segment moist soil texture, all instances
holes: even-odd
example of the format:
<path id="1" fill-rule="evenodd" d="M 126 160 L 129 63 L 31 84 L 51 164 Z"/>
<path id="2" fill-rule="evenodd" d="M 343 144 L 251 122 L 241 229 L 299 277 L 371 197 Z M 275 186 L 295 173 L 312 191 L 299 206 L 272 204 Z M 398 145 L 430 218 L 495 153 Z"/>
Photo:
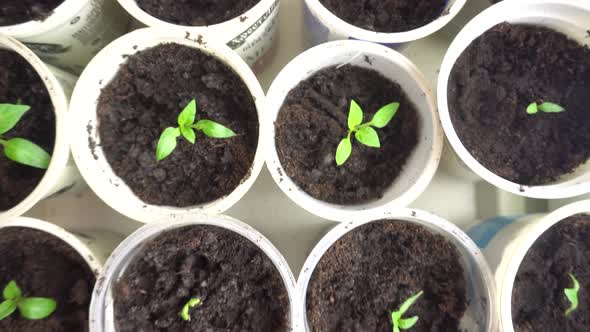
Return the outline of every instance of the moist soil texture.
<path id="1" fill-rule="evenodd" d="M 448 0 L 383 0 L 379 1 L 371 0 L 319 0 L 328 10 L 341 19 L 357 27 L 368 30 L 385 33 L 404 32 L 416 29 L 425 25 L 433 21 L 441 15 Z"/>
<path id="2" fill-rule="evenodd" d="M 260 2 L 260 0 L 186 0 L 182 1 L 174 0 L 136 0 L 139 7 L 144 11 L 152 16 L 170 23 L 187 26 L 206 26 L 221 23 L 235 18 L 246 12 Z"/>
<path id="3" fill-rule="evenodd" d="M 230 194 L 250 172 L 258 141 L 258 118 L 253 98 L 240 77 L 220 61 L 196 49 L 176 44 L 163 44 L 130 56 L 111 82 L 102 90 L 97 108 L 99 132 L 102 149 L 115 174 L 121 178 L 141 200 L 148 204 L 184 207 L 210 202 Z M 177 118 L 186 105 L 195 98 L 197 105 L 196 121 L 203 119 L 212 120 L 232 129 L 237 135 L 227 139 L 209 138 L 199 131 L 194 145 L 182 137 L 177 138 L 178 146 L 167 158 L 157 162 L 156 157 L 156 147 L 162 132 L 168 127 L 178 127 Z"/>
<path id="4" fill-rule="evenodd" d="M 200 331 L 244 331 L 273 332 L 290 331 L 290 313 L 288 293 L 278 271 L 268 256 L 249 240 L 233 232 L 214 226 L 202 225 L 184 227 L 166 232 L 147 243 L 142 251 L 129 266 L 115 287 L 115 313 L 116 325 L 119 332 L 155 332 L 172 331 L 177 332 Z M 183 321 L 178 314 L 190 298 L 199 298 L 203 303 L 189 310 L 191 321 Z"/>
<path id="5" fill-rule="evenodd" d="M 307 316 L 311 329 L 316 332 L 339 331 L 392 331 L 391 311 L 396 311 L 405 300 L 421 291 L 425 292 L 406 313 L 404 317 L 420 316 L 417 324 L 411 328 L 411 332 L 446 332 L 459 331 L 459 322 L 466 310 L 466 282 L 457 249 L 441 235 L 435 235 L 422 226 L 402 221 L 388 221 L 382 220 L 363 225 L 347 233 L 329 248 L 319 262 L 312 275 L 307 290 Z"/>
<path id="6" fill-rule="evenodd" d="M 586 332 L 590 327 L 590 259 L 590 215 L 576 215 L 563 220 L 549 229 L 539 237 L 528 251 L 518 270 L 515 280 L 512 296 L 512 314 L 515 332 L 551 331 Z M 578 308 L 566 317 L 564 313 L 571 306 L 564 293 L 564 288 L 573 288 L 573 283 L 569 276 L 569 272 L 573 274 L 580 284 Z"/>
<path id="7" fill-rule="evenodd" d="M 571 172 L 590 158 L 590 110 L 590 50 L 558 32 L 542 27 L 504 23 L 494 27 L 475 40 L 458 59 L 452 71 L 448 87 L 449 111 L 453 125 L 461 141 L 473 157 L 485 167 L 497 175 L 513 182 L 525 185 L 540 185 L 552 182 L 561 176 Z M 556 103 L 566 108 L 566 112 L 527 114 L 526 109 L 530 103 L 544 101 Z"/>
<path id="8" fill-rule="evenodd" d="M 31 21 L 43 20 L 52 14 L 53 10 L 65 1 L 63 0 L 2 0 L 0 7 L 0 26 L 7 26 L 14 25 Z"/>
<path id="9" fill-rule="evenodd" d="M 40 146 L 51 155 L 55 141 L 55 117 L 53 105 L 47 90 L 42 80 L 33 67 L 28 64 L 24 58 L 12 51 L 0 50 L 0 103 L 16 104 L 19 100 L 23 105 L 28 105 L 32 108 L 25 114 L 14 128 L 2 135 L 3 139 L 20 138 L 26 139 Z M 0 210 L 8 210 L 19 204 L 35 189 L 45 174 L 45 170 L 40 169 L 20 164 L 8 159 L 2 150 L 0 154 Z"/>
<path id="10" fill-rule="evenodd" d="M 14 280 L 22 290 L 24 297 L 43 297 L 55 299 L 57 303 L 56 311 L 46 319 L 33 321 L 22 318 L 17 311 L 10 316 L 0 321 L 0 331 L 21 332 L 75 332 L 88 331 L 88 323 L 89 307 L 95 278 L 93 273 L 84 260 L 73 248 L 59 238 L 44 232 L 28 228 L 14 227 L 0 229 L 0 287 L 4 288 L 10 281 Z"/>
<path id="11" fill-rule="evenodd" d="M 322 70 L 300 83 L 289 92 L 280 110 L 275 124 L 277 154 L 286 173 L 303 191 L 316 198 L 327 202 L 341 204 L 357 204 L 381 198 L 384 192 L 399 175 L 418 142 L 419 130 L 417 112 L 399 85 L 389 80 L 374 70 L 348 65 L 340 67 L 330 67 Z M 363 123 L 371 120 L 373 116 L 382 106 L 394 102 L 400 102 L 400 107 L 396 115 L 386 127 L 377 130 L 382 148 L 374 148 L 363 145 L 352 137 L 352 154 L 345 164 L 338 166 L 335 161 L 335 154 L 340 141 L 348 135 L 347 120 L 352 98 L 358 103 L 364 112 Z"/>

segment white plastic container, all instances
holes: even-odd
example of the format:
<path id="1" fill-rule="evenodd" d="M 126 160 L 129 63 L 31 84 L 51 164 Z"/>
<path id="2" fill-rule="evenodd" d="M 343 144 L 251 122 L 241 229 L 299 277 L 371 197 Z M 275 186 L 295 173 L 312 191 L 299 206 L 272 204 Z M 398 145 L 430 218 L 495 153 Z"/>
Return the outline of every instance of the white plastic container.
<path id="1" fill-rule="evenodd" d="M 0 211 L 0 222 L 22 215 L 41 200 L 59 192 L 66 190 L 74 186 L 79 179 L 79 175 L 73 162 L 69 157 L 69 130 L 66 124 L 66 116 L 68 108 L 68 100 L 76 80 L 74 76 L 45 64 L 26 46 L 14 39 L 0 34 L 0 48 L 11 50 L 23 57 L 36 71 L 46 87 L 54 108 L 56 129 L 54 150 L 50 152 L 51 158 L 50 164 L 43 177 L 34 190 L 19 204 L 7 211 Z"/>
<path id="2" fill-rule="evenodd" d="M 302 330 L 297 325 L 299 321 L 295 304 L 295 279 L 287 263 L 283 257 L 270 241 L 257 231 L 248 225 L 230 217 L 222 216 L 192 215 L 173 222 L 161 222 L 145 225 L 132 234 L 117 247 L 105 265 L 104 271 L 95 287 L 90 309 L 90 332 L 115 332 L 113 286 L 124 274 L 126 269 L 136 256 L 140 253 L 147 242 L 168 231 L 187 226 L 208 225 L 220 227 L 241 235 L 252 242 L 266 254 L 271 260 L 280 274 L 283 281 L 289 297 L 291 331 L 297 332 Z"/>
<path id="3" fill-rule="evenodd" d="M 465 4 L 467 0 L 448 0 L 439 17 L 433 21 L 423 26 L 416 29 L 404 32 L 390 33 L 384 33 L 372 31 L 360 28 L 346 22 L 331 12 L 318 0 L 305 0 L 304 12 L 305 22 L 305 35 L 307 40 L 312 46 L 321 44 L 329 41 L 349 39 L 367 41 L 382 44 L 389 47 L 396 48 L 402 47 L 407 43 L 423 38 L 434 33 L 442 28 L 446 25 L 458 14 Z"/>
<path id="4" fill-rule="evenodd" d="M 498 293 L 497 310 L 499 314 L 500 331 L 513 332 L 512 309 L 512 295 L 514 283 L 519 267 L 527 252 L 541 235 L 550 228 L 562 220 L 571 216 L 582 213 L 590 213 L 590 200 L 586 200 L 567 205 L 547 215 L 540 214 L 528 215 L 517 217 L 500 217 L 488 220 L 470 229 L 468 233 L 482 250 L 493 272 Z"/>
<path id="5" fill-rule="evenodd" d="M 456 247 L 461 257 L 461 263 L 464 269 L 466 284 L 466 295 L 468 307 L 460 323 L 461 331 L 478 332 L 497 332 L 498 326 L 497 312 L 495 311 L 496 301 L 496 290 L 492 275 L 482 253 L 468 236 L 456 226 L 441 218 L 424 211 L 413 209 L 399 209 L 390 212 L 380 213 L 368 213 L 361 218 L 352 218 L 347 222 L 339 224 L 327 233 L 314 248 L 305 262 L 298 279 L 297 287 L 298 305 L 304 331 L 311 331 L 307 319 L 306 297 L 308 285 L 317 265 L 327 250 L 344 235 L 356 228 L 371 222 L 383 219 L 408 221 L 425 227 L 433 233 L 442 235 Z"/>
<path id="6" fill-rule="evenodd" d="M 134 18 L 145 26 L 152 27 L 175 30 L 190 34 L 190 37 L 196 40 L 202 36 L 225 44 L 240 55 L 248 64 L 252 66 L 266 54 L 273 46 L 274 41 L 278 37 L 276 33 L 278 29 L 279 0 L 262 0 L 249 10 L 237 17 L 224 22 L 207 26 L 195 27 L 178 25 L 164 21 L 148 14 L 140 8 L 135 0 L 118 0 L 122 7 Z"/>
<path id="7" fill-rule="evenodd" d="M 0 33 L 16 38 L 24 43 L 42 58 L 46 62 L 74 73 L 79 73 L 93 56 L 108 43 L 125 32 L 130 20 L 114 0 L 66 0 L 57 7 L 49 17 L 42 21 L 30 21 L 25 23 L 9 26 L 0 26 Z"/>
<path id="8" fill-rule="evenodd" d="M 563 33 L 584 45 L 588 44 L 587 33 L 590 17 L 590 2 L 586 1 L 556 0 L 520 0 L 516 1 L 503 1 L 485 10 L 468 23 L 458 35 L 450 46 L 441 66 L 438 84 L 438 105 L 443 128 L 450 144 L 461 161 L 470 169 L 486 181 L 503 190 L 519 195 L 535 198 L 546 199 L 567 198 L 590 192 L 590 160 L 577 168 L 574 173 L 567 174 L 553 184 L 536 186 L 526 186 L 509 181 L 489 171 L 470 154 L 460 140 L 453 126 L 449 113 L 447 92 L 450 75 L 454 65 L 458 58 L 473 41 L 494 26 L 503 22 L 533 24 L 548 27 Z M 465 172 L 459 168 L 456 172 Z"/>
<path id="9" fill-rule="evenodd" d="M 370 213 L 387 210 L 396 207 L 405 207 L 415 200 L 426 188 L 432 179 L 438 167 L 443 145 L 443 136 L 433 95 L 423 75 L 407 58 L 395 51 L 384 46 L 362 41 L 335 41 L 315 47 L 299 55 L 282 70 L 272 84 L 267 94 L 267 104 L 268 116 L 264 125 L 264 131 L 269 133 L 269 147 L 266 158 L 267 165 L 274 180 L 284 193 L 294 202 L 311 213 L 328 220 L 339 221 L 349 220 Z M 419 142 L 404 166 L 402 171 L 381 199 L 362 204 L 350 205 L 341 205 L 324 202 L 309 195 L 299 188 L 287 175 L 280 162 L 275 143 L 275 121 L 286 96 L 297 84 L 324 68 L 343 64 L 350 64 L 375 70 L 387 78 L 400 84 L 409 99 L 417 109 L 420 132 Z M 365 56 L 371 60 L 366 62 Z"/>
<path id="10" fill-rule="evenodd" d="M 257 149 L 250 171 L 234 191 L 226 196 L 206 204 L 184 208 L 165 206 L 149 205 L 140 200 L 123 181 L 115 174 L 104 155 L 97 127 L 97 118 L 96 107 L 101 91 L 113 78 L 126 60 L 126 56 L 157 45 L 171 42 L 199 49 L 205 53 L 211 55 L 227 65 L 241 77 L 252 96 L 256 105 L 259 123 L 264 123 L 264 93 L 252 71 L 239 56 L 225 45 L 216 43 L 207 37 L 203 37 L 197 41 L 187 37 L 183 32 L 150 28 L 145 28 L 130 33 L 121 37 L 106 47 L 93 59 L 80 77 L 71 100 L 70 125 L 72 137 L 71 144 L 73 155 L 80 172 L 88 184 L 97 195 L 110 206 L 121 214 L 141 222 L 151 222 L 159 220 L 174 220 L 182 216 L 197 213 L 206 213 L 213 214 L 222 213 L 236 203 L 250 188 L 259 174 L 264 162 L 263 152 L 267 147 L 262 125 L 259 126 L 259 135 Z"/>

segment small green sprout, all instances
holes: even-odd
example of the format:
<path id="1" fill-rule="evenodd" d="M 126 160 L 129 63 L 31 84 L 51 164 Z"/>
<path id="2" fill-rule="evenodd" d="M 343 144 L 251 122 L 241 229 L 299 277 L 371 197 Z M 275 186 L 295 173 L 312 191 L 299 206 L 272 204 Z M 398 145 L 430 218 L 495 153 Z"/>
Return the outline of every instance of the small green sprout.
<path id="1" fill-rule="evenodd" d="M 190 321 L 191 319 L 190 315 L 189 310 L 197 306 L 202 305 L 202 300 L 199 298 L 191 298 L 183 307 L 180 313 L 181 318 L 186 321 Z"/>
<path id="2" fill-rule="evenodd" d="M 348 159 L 352 152 L 352 146 L 351 135 L 354 133 L 356 140 L 369 147 L 380 148 L 380 141 L 377 132 L 373 127 L 380 128 L 385 128 L 396 114 L 399 108 L 400 104 L 396 102 L 385 105 L 375 114 L 370 122 L 362 124 L 363 118 L 363 112 L 360 106 L 353 99 L 351 101 L 348 118 L 348 134 L 339 144 L 336 152 L 335 159 L 338 166 L 343 165 Z"/>
<path id="3" fill-rule="evenodd" d="M 202 119 L 195 123 L 195 119 L 197 110 L 196 100 L 194 98 L 184 109 L 180 114 L 177 120 L 179 127 L 167 127 L 161 135 L 157 146 L 156 157 L 159 162 L 167 157 L 173 152 L 177 145 L 177 138 L 182 135 L 186 140 L 195 145 L 196 135 L 194 130 L 201 130 L 206 136 L 214 138 L 229 138 L 236 135 L 232 130 L 211 120 Z"/>
<path id="4" fill-rule="evenodd" d="M 25 318 L 31 320 L 40 320 L 48 317 L 56 310 L 57 304 L 55 300 L 49 298 L 31 297 L 22 297 L 22 292 L 15 281 L 10 281 L 4 289 L 3 294 L 4 301 L 0 305 L 0 320 L 2 320 L 14 313 L 18 309 L 21 315 Z"/>
<path id="5" fill-rule="evenodd" d="M 26 112 L 30 110 L 30 106 L 24 105 L 20 105 L 20 99 L 18 104 L 0 104 L 0 144 L 3 148 L 5 154 L 7 158 L 18 163 L 37 168 L 44 169 L 48 168 L 51 156 L 39 146 L 25 139 L 21 138 L 4 139 L 2 135 L 14 128 Z"/>
<path id="6" fill-rule="evenodd" d="M 398 311 L 391 312 L 391 318 L 393 326 L 393 332 L 400 332 L 400 330 L 407 330 L 411 328 L 416 324 L 418 320 L 418 316 L 414 316 L 409 318 L 401 318 L 407 311 L 417 300 L 423 293 L 421 290 L 420 292 L 409 298 L 402 304 Z"/>
<path id="7" fill-rule="evenodd" d="M 558 113 L 566 111 L 567 110 L 563 107 L 555 103 L 549 102 L 544 102 L 540 103 L 534 102 L 530 104 L 529 105 L 526 110 L 527 114 L 531 115 L 536 114 L 540 111 L 547 113 Z"/>
<path id="8" fill-rule="evenodd" d="M 578 281 L 574 276 L 573 274 L 569 273 L 569 275 L 573 283 L 573 288 L 566 288 L 565 287 L 564 292 L 567 298 L 570 302 L 571 303 L 570 308 L 568 308 L 565 312 L 565 316 L 569 316 L 572 312 L 576 310 L 578 306 L 578 294 L 580 287 L 580 285 Z"/>

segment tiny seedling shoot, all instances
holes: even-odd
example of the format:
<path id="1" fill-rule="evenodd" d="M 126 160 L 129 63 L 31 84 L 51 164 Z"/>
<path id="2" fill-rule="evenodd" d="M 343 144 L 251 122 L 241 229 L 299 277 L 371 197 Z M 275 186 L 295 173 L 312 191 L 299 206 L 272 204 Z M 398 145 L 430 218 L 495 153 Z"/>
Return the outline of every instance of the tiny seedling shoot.
<path id="1" fill-rule="evenodd" d="M 47 169 L 51 158 L 49 154 L 37 145 L 23 138 L 16 138 L 6 139 L 2 136 L 15 127 L 26 112 L 30 110 L 30 106 L 18 104 L 0 104 L 0 143 L 7 158 L 18 163 L 37 168 L 43 169 Z"/>
<path id="2" fill-rule="evenodd" d="M 22 317 L 29 320 L 40 320 L 48 317 L 56 310 L 57 304 L 55 300 L 49 298 L 33 297 L 23 297 L 22 292 L 15 281 L 10 281 L 4 289 L 3 294 L 4 301 L 0 305 L 0 320 L 2 320 L 14 313 L 18 309 Z"/>
<path id="3" fill-rule="evenodd" d="M 189 321 L 191 320 L 191 316 L 190 315 L 189 310 L 197 306 L 201 306 L 203 302 L 200 298 L 191 298 L 183 307 L 180 313 L 181 318 L 185 321 Z"/>
<path id="4" fill-rule="evenodd" d="M 157 160 L 160 161 L 167 157 L 173 152 L 177 145 L 177 138 L 182 135 L 187 140 L 194 145 L 196 138 L 195 130 L 203 132 L 206 136 L 214 138 L 228 138 L 236 135 L 232 130 L 220 124 L 210 120 L 201 119 L 195 123 L 197 108 L 196 100 L 194 98 L 178 116 L 178 127 L 167 127 L 161 135 L 157 146 L 156 155 Z"/>
<path id="5" fill-rule="evenodd" d="M 399 109 L 400 104 L 396 102 L 385 105 L 374 115 L 371 121 L 363 124 L 363 112 L 360 106 L 353 99 L 351 101 L 348 118 L 348 136 L 341 140 L 337 148 L 335 159 L 338 166 L 343 165 L 348 159 L 352 152 L 352 145 L 351 136 L 353 133 L 357 141 L 369 147 L 380 148 L 380 141 L 377 132 L 373 127 L 378 128 L 383 128 L 388 125 Z"/>
<path id="6" fill-rule="evenodd" d="M 555 103 L 549 102 L 544 102 L 540 103 L 534 102 L 528 105 L 526 112 L 530 115 L 536 114 L 540 111 L 541 111 L 545 113 L 558 113 L 566 111 L 567 110 L 563 107 Z"/>
<path id="7" fill-rule="evenodd" d="M 413 327 L 418 321 L 419 317 L 415 316 L 408 318 L 403 318 L 403 316 L 409 309 L 418 299 L 423 293 L 421 290 L 420 292 L 407 299 L 400 307 L 399 310 L 391 312 L 391 318 L 393 326 L 393 332 L 400 332 L 400 330 L 407 330 Z"/>
<path id="8" fill-rule="evenodd" d="M 576 310 L 578 306 L 578 294 L 580 289 L 580 285 L 578 281 L 574 276 L 573 274 L 569 273 L 569 276 L 573 283 L 573 287 L 571 288 L 565 288 L 564 291 L 565 294 L 570 303 L 570 307 L 565 311 L 565 316 L 569 316 L 572 312 Z"/>

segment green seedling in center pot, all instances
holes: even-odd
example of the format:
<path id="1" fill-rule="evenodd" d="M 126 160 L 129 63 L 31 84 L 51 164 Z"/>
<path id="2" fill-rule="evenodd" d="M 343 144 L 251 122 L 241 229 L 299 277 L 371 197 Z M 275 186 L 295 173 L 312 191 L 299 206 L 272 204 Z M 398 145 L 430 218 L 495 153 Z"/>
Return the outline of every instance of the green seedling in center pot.
<path id="1" fill-rule="evenodd" d="M 373 127 L 378 128 L 383 128 L 388 125 L 399 109 L 400 104 L 396 102 L 385 105 L 374 115 L 371 121 L 363 124 L 363 112 L 360 106 L 353 100 L 351 100 L 350 108 L 348 118 L 348 134 L 339 144 L 336 152 L 335 159 L 338 166 L 343 165 L 348 159 L 352 152 L 352 144 L 351 137 L 353 133 L 357 141 L 369 147 L 380 148 L 380 141 L 377 132 Z"/>
<path id="2" fill-rule="evenodd" d="M 177 138 L 182 136 L 191 143 L 195 145 L 196 137 L 195 130 L 201 131 L 207 136 L 213 138 L 229 138 L 236 135 L 232 130 L 218 123 L 211 120 L 201 119 L 195 123 L 197 109 L 196 100 L 193 99 L 178 116 L 178 127 L 167 127 L 161 135 L 157 146 L 156 155 L 157 160 L 160 161 L 167 157 L 173 152 L 177 145 Z"/>
<path id="3" fill-rule="evenodd" d="M 4 301 L 0 305 L 0 321 L 8 317 L 18 309 L 22 317 L 29 320 L 40 320 L 48 317 L 56 310 L 57 302 L 51 298 L 31 297 L 23 297 L 22 292 L 15 281 L 10 281 L 4 289 L 3 294 Z"/>
<path id="4" fill-rule="evenodd" d="M 573 287 L 564 289 L 564 292 L 566 296 L 570 303 L 570 307 L 565 311 L 565 316 L 569 316 L 572 312 L 576 310 L 578 306 L 578 294 L 580 289 L 580 285 L 578 281 L 574 276 L 573 274 L 569 273 L 569 276 L 573 283 Z"/>
<path id="5" fill-rule="evenodd" d="M 26 112 L 30 110 L 30 106 L 18 104 L 0 104 L 0 146 L 2 146 L 5 156 L 9 159 L 18 163 L 37 168 L 43 169 L 47 169 L 51 158 L 49 154 L 36 144 L 28 140 L 21 138 L 17 138 L 5 139 L 3 135 L 15 127 Z"/>
<path id="6" fill-rule="evenodd" d="M 189 310 L 197 306 L 198 306 L 202 305 L 203 301 L 199 298 L 191 298 L 183 307 L 180 313 L 180 317 L 185 321 L 189 321 L 191 320 L 191 316 L 190 315 Z"/>
<path id="7" fill-rule="evenodd" d="M 421 290 L 420 292 L 409 298 L 403 303 L 397 311 L 391 312 L 391 319 L 393 327 L 393 332 L 400 332 L 400 330 L 407 330 L 411 328 L 418 322 L 419 318 L 418 316 L 414 316 L 409 318 L 403 318 L 403 316 L 409 309 L 418 299 L 423 293 Z"/>
<path id="8" fill-rule="evenodd" d="M 544 102 L 540 103 L 534 102 L 530 104 L 529 104 L 526 110 L 527 114 L 531 115 L 536 114 L 540 111 L 544 112 L 545 113 L 558 113 L 566 111 L 567 110 L 563 107 L 555 103 L 549 102 Z"/>

